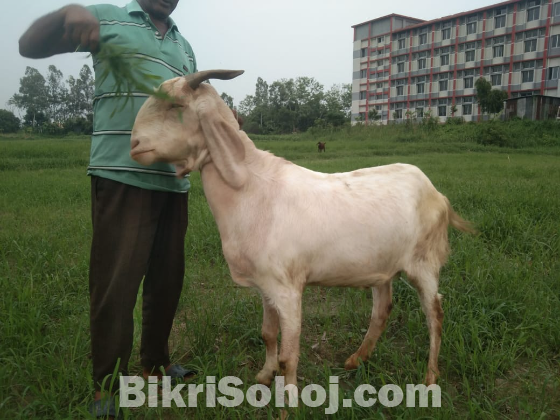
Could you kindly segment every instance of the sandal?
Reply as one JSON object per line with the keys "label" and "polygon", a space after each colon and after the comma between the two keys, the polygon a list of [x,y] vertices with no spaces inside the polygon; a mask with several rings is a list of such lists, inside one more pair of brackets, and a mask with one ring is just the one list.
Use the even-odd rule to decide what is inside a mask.
{"label": "sandal", "polygon": [[109,416],[115,419],[118,419],[116,404],[116,400],[114,396],[109,396],[95,401],[90,405],[89,409],[89,413],[95,418],[106,418]]}
{"label": "sandal", "polygon": [[166,376],[171,376],[171,383],[173,386],[176,385],[178,380],[183,381],[187,380],[199,373],[195,370],[186,369],[179,365],[171,365],[166,372]]}

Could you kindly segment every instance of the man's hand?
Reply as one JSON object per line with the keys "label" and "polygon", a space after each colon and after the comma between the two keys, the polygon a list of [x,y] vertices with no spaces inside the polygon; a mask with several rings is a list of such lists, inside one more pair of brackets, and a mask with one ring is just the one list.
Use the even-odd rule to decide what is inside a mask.
{"label": "man's hand", "polygon": [[99,45],[100,24],[98,20],[86,9],[80,6],[70,5],[65,8],[64,31],[63,39],[67,40],[75,49],[79,46],[82,51],[97,52]]}
{"label": "man's hand", "polygon": [[81,51],[97,52],[99,47],[100,27],[99,22],[84,6],[74,5],[68,5],[59,10],[39,18],[22,36],[19,41],[19,49],[22,56],[30,58],[45,58],[53,55],[76,51],[79,46]]}

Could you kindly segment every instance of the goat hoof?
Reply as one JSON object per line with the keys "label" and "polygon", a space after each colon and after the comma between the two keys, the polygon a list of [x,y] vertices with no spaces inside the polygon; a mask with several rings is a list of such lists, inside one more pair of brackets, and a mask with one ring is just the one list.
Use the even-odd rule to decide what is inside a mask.
{"label": "goat hoof", "polygon": [[355,355],[351,355],[346,361],[344,365],[345,370],[354,370],[358,368],[359,364],[359,358]]}
{"label": "goat hoof", "polygon": [[439,371],[438,373],[433,372],[429,372],[426,374],[425,381],[425,385],[428,386],[433,385],[437,383],[437,379],[439,375]]}
{"label": "goat hoof", "polygon": [[274,374],[267,371],[262,370],[256,375],[256,379],[257,383],[270,387],[271,384],[274,376]]}

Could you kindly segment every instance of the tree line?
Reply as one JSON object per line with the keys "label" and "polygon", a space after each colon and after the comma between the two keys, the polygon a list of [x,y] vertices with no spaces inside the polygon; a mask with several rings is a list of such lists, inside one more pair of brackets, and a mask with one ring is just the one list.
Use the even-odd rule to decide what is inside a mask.
{"label": "tree line", "polygon": [[0,130],[4,132],[13,132],[20,128],[20,123],[23,128],[46,134],[61,134],[69,132],[82,133],[92,133],[93,116],[94,80],[92,69],[86,64],[82,67],[77,78],[71,75],[65,80],[62,72],[55,65],[49,65],[46,78],[35,68],[27,66],[24,76],[20,80],[19,92],[15,94],[9,99],[8,104],[20,110],[23,115],[23,121],[19,121],[10,111],[3,110],[0,114]]}
{"label": "tree line", "polygon": [[[295,79],[282,79],[269,84],[259,77],[256,84],[254,94],[246,96],[238,105],[237,110],[244,120],[244,130],[250,133],[267,134],[279,134],[305,131],[311,127],[337,127],[350,122],[352,97],[350,84],[332,86],[327,92],[321,84],[311,77],[299,77]],[[46,77],[33,67],[27,67],[24,75],[20,80],[19,92],[11,97],[7,104],[18,109],[23,116],[22,122],[10,111],[0,109],[0,132],[15,132],[21,128],[45,134],[62,134],[70,132],[88,134],[92,133],[94,86],[95,81],[92,71],[88,65],[83,66],[77,78],[70,76],[65,80],[62,72],[56,66],[50,65]],[[234,109],[234,99],[225,92],[220,95],[230,107]]]}

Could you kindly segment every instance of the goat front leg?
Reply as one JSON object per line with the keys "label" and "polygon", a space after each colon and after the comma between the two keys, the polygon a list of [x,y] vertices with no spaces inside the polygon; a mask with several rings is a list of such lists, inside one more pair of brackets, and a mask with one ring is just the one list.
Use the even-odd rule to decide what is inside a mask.
{"label": "goat front leg", "polygon": [[262,370],[256,375],[256,381],[261,384],[268,386],[270,386],[275,375],[279,370],[278,359],[278,351],[277,340],[279,329],[279,320],[278,313],[276,309],[265,295],[262,293],[263,309],[263,314],[262,335],[266,348],[266,360]]}
{"label": "goat front leg", "polygon": [[286,385],[290,384],[297,385],[297,367],[299,359],[300,345],[301,324],[302,320],[301,313],[302,290],[298,290],[284,287],[275,291],[274,295],[270,295],[273,304],[278,311],[280,327],[282,335],[280,347],[279,364],[280,371]]}

